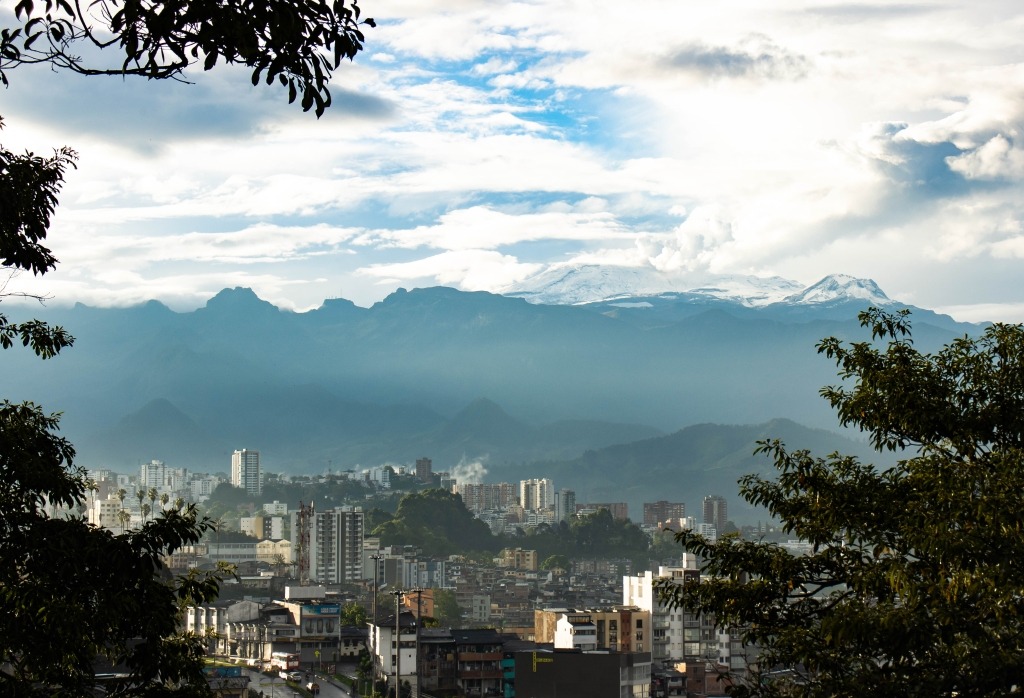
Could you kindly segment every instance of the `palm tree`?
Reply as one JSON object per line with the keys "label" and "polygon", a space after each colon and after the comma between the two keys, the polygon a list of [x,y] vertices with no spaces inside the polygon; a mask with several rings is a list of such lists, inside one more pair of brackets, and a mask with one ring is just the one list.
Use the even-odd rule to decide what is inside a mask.
{"label": "palm tree", "polygon": [[183,498],[179,497],[174,500],[174,508],[179,511],[183,509],[185,505],[185,501]]}
{"label": "palm tree", "polygon": [[151,512],[155,506],[156,499],[158,498],[158,493],[156,487],[150,487],[148,490],[147,495],[150,501],[151,507]]}
{"label": "palm tree", "polygon": [[145,497],[145,492],[141,487],[137,487],[136,495],[139,501],[139,506],[141,511],[142,504]]}
{"label": "palm tree", "polygon": [[144,524],[148,516],[152,510],[152,508],[150,504],[147,503],[142,505],[141,509],[143,522]]}
{"label": "palm tree", "polygon": [[131,516],[130,512],[122,508],[118,513],[117,517],[121,525],[121,531],[123,535],[126,529],[126,525],[130,522]]}
{"label": "palm tree", "polygon": [[170,495],[166,492],[165,492],[160,495],[161,506],[162,510],[165,510],[170,499]]}

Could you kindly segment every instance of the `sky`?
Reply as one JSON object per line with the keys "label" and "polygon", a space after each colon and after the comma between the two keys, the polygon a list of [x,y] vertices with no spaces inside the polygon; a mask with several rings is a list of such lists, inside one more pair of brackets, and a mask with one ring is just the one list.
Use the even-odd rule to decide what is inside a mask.
{"label": "sky", "polygon": [[[682,0],[486,2],[479,0],[362,0],[363,13],[376,19],[363,53],[334,73],[334,104],[320,120],[288,103],[282,87],[252,87],[244,68],[188,73],[192,84],[136,79],[81,77],[28,66],[9,71],[10,87],[0,92],[4,147],[45,154],[64,144],[79,152],[78,169],[69,173],[48,240],[61,265],[46,277],[17,276],[5,290],[47,295],[54,304],[129,305],[155,298],[180,311],[198,307],[224,287],[246,286],[279,307],[303,311],[340,296],[366,307],[397,289],[439,285],[498,292],[554,266],[586,263],[648,268],[696,278],[710,274],[776,275],[808,285],[833,272],[873,279],[892,298],[969,321],[1024,321],[1024,6],[1017,0],[846,3],[785,0]],[[5,3],[0,24],[12,21]]]}

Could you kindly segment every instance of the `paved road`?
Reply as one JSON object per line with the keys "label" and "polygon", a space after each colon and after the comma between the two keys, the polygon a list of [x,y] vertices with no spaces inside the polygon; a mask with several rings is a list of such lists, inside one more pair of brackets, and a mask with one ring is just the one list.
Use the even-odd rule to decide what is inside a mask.
{"label": "paved road", "polygon": [[321,688],[320,698],[350,698],[351,694],[347,686],[322,676],[319,676],[315,679]]}
{"label": "paved road", "polygon": [[[243,668],[243,673],[249,676],[250,680],[249,688],[258,691],[263,691],[265,698],[297,698],[302,695],[291,687],[282,679],[278,677],[270,677],[262,673]],[[320,686],[320,698],[352,698],[347,687],[330,679],[321,676],[311,675]],[[307,679],[303,679],[304,686]]]}

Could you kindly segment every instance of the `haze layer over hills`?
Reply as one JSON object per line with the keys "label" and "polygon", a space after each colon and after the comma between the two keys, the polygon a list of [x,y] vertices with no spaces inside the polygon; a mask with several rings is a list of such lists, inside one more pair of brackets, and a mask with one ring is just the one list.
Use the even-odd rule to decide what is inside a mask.
{"label": "haze layer over hills", "polygon": [[[176,313],[156,301],[132,308],[18,308],[15,317],[35,316],[64,326],[78,338],[73,348],[52,361],[40,362],[25,351],[12,352],[2,369],[8,397],[38,401],[48,410],[64,412],[63,431],[78,446],[81,465],[127,471],[152,458],[194,469],[224,471],[234,448],[259,448],[268,469],[285,472],[320,472],[432,457],[436,470],[450,469],[460,462],[482,462],[495,480],[558,473],[559,486],[591,487],[595,497],[615,494],[622,482],[657,484],[684,466],[663,455],[656,464],[635,453],[663,452],[650,440],[695,424],[758,425],[728,437],[729,449],[694,447],[685,456],[696,486],[704,487],[701,473],[726,473],[733,483],[752,447],[752,434],[766,432],[766,424],[836,429],[835,419],[817,391],[835,380],[835,368],[814,349],[825,335],[864,339],[855,315],[868,304],[891,303],[871,281],[828,276],[817,285],[801,290],[777,281],[714,283],[695,290],[653,292],[649,284],[637,290],[623,285],[610,294],[561,281],[562,298],[576,305],[549,305],[559,284],[543,285],[543,295],[522,288],[511,297],[439,287],[397,292],[368,309],[337,298],[305,314],[282,311],[243,288],[224,290],[195,312]],[[913,314],[916,344],[927,350],[975,328],[920,309]],[[638,441],[631,457],[620,451],[619,469],[584,452]],[[754,289],[756,299],[736,293],[735,288]]]}

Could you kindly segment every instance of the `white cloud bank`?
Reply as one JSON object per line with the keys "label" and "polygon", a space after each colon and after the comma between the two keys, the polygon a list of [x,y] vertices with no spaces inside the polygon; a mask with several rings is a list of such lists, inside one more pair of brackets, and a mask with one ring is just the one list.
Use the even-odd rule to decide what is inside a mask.
{"label": "white cloud bank", "polygon": [[51,291],[58,302],[127,303],[150,297],[198,303],[226,285],[248,285],[285,307],[311,307],[338,290],[366,305],[403,283],[444,283],[468,289],[495,289],[551,265],[583,260],[697,272],[779,274],[809,283],[834,270],[874,278],[889,294],[917,304],[1023,320],[1024,204],[1017,193],[1024,175],[1024,64],[1019,49],[1024,9],[1008,0],[909,5],[748,0],[686,5],[670,0],[505,3],[459,0],[445,3],[407,1],[363,8],[381,23],[368,33],[368,52],[336,74],[337,107],[319,122],[285,105],[279,92],[251,89],[242,70],[196,76],[197,86],[105,81],[16,71],[6,95],[4,145],[44,150],[67,142],[82,152],[81,170],[71,173],[51,239],[63,266],[45,280],[18,278],[26,289]]}

